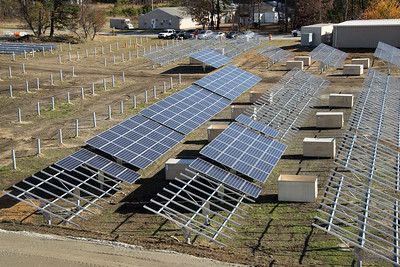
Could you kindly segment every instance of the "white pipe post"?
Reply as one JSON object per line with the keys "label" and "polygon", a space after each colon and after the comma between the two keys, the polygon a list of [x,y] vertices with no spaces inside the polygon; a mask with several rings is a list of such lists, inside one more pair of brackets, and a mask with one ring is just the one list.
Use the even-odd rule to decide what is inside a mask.
{"label": "white pipe post", "polygon": [[40,104],[41,103],[37,102],[37,115],[40,116]]}
{"label": "white pipe post", "polygon": [[139,51],[140,50],[136,49],[136,58],[140,57],[139,56]]}
{"label": "white pipe post", "polygon": [[156,98],[156,86],[153,86],[153,98]]}
{"label": "white pipe post", "polygon": [[75,137],[78,137],[79,136],[78,129],[78,119],[76,119],[75,122]]}
{"label": "white pipe post", "polygon": [[68,61],[71,61],[71,54],[72,53],[68,52]]}
{"label": "white pipe post", "polygon": [[21,123],[22,121],[21,110],[22,109],[18,108],[18,123]]}
{"label": "white pipe post", "polygon": [[55,98],[53,97],[51,97],[51,100],[52,110],[55,110]]}
{"label": "white pipe post", "polygon": [[117,41],[116,46],[116,50],[119,50],[119,45]]}
{"label": "white pipe post", "polygon": [[61,59],[61,55],[59,53],[58,58],[58,63],[61,64],[62,64]]}
{"label": "white pipe post", "polygon": [[34,57],[35,51],[36,50],[32,49],[32,59]]}
{"label": "white pipe post", "polygon": [[94,48],[94,56],[98,55],[97,54],[97,50],[95,46]]}
{"label": "white pipe post", "polygon": [[63,81],[63,77],[62,70],[61,68],[59,72],[60,76],[60,81]]}
{"label": "white pipe post", "polygon": [[79,60],[79,51],[76,52],[77,60]]}
{"label": "white pipe post", "polygon": [[111,107],[112,106],[108,105],[108,118],[110,121],[112,117],[111,116]]}
{"label": "white pipe post", "polygon": [[26,51],[24,49],[24,59],[28,58],[27,57]]}
{"label": "white pipe post", "polygon": [[145,91],[145,103],[149,102],[148,101],[148,94],[146,89]]}
{"label": "white pipe post", "polygon": [[110,43],[109,46],[109,52],[112,52],[111,45]]}
{"label": "white pipe post", "polygon": [[116,64],[115,55],[113,57],[113,64],[115,65]]}
{"label": "white pipe post", "polygon": [[133,98],[133,107],[135,110],[137,106],[136,99],[136,95],[134,95]]}
{"label": "white pipe post", "polygon": [[81,91],[81,99],[84,99],[84,89],[82,86]]}
{"label": "white pipe post", "polygon": [[53,80],[53,74],[50,74],[50,85],[54,85]]}
{"label": "white pipe post", "polygon": [[9,90],[10,98],[14,98],[13,97],[12,85],[9,85]]}
{"label": "white pipe post", "polygon": [[93,127],[96,128],[97,126],[96,119],[96,115],[94,111],[93,114]]}
{"label": "white pipe post", "polygon": [[163,93],[166,93],[166,83],[164,80],[163,85]]}
{"label": "white pipe post", "polygon": [[113,74],[112,76],[112,86],[114,89],[115,85],[115,78]]}
{"label": "white pipe post", "polygon": [[122,74],[122,82],[125,82],[125,76],[123,71]]}
{"label": "white pipe post", "polygon": [[43,57],[45,55],[45,51],[43,46],[42,48],[42,53]]}
{"label": "white pipe post", "polygon": [[123,101],[120,101],[120,114],[123,114],[124,112]]}
{"label": "white pipe post", "polygon": [[86,49],[85,52],[85,57],[88,58],[88,49]]}
{"label": "white pipe post", "polygon": [[9,77],[11,78],[12,77],[12,73],[10,65],[8,69],[9,69]]}
{"label": "white pipe post", "polygon": [[26,81],[26,92],[29,93],[29,83],[30,82]]}
{"label": "white pipe post", "polygon": [[101,54],[105,55],[104,54],[104,46],[101,46]]}
{"label": "white pipe post", "polygon": [[40,141],[39,137],[37,140],[37,153],[38,155],[41,154]]}
{"label": "white pipe post", "polygon": [[170,79],[170,89],[173,89],[173,80],[171,76]]}
{"label": "white pipe post", "polygon": [[15,151],[13,148],[11,151],[12,159],[13,168],[15,171],[16,167],[16,162]]}
{"label": "white pipe post", "polygon": [[132,59],[131,55],[131,51],[128,51],[128,60],[131,60]]}
{"label": "white pipe post", "polygon": [[107,61],[105,57],[104,59],[104,65],[106,68],[107,65]]}
{"label": "white pipe post", "polygon": [[53,52],[53,48],[54,47],[50,46],[50,51],[51,55]]}
{"label": "white pipe post", "polygon": [[68,49],[71,50],[71,43],[69,41],[68,45]]}
{"label": "white pipe post", "polygon": [[22,65],[22,73],[25,74],[26,73],[25,70],[25,66],[23,62]]}
{"label": "white pipe post", "polygon": [[94,95],[94,90],[95,90],[94,86],[94,82],[92,82],[91,85],[92,95]]}
{"label": "white pipe post", "polygon": [[103,85],[105,91],[106,89],[106,79],[103,79]]}
{"label": "white pipe post", "polygon": [[15,61],[15,53],[13,51],[12,56],[12,61]]}
{"label": "white pipe post", "polygon": [[63,138],[62,133],[62,129],[59,129],[59,144],[63,144]]}
{"label": "white pipe post", "polygon": [[67,92],[67,104],[70,104],[70,94],[71,93]]}
{"label": "white pipe post", "polygon": [[181,84],[181,73],[179,73],[178,76],[178,84]]}
{"label": "white pipe post", "polygon": [[72,66],[72,75],[74,78],[75,75],[74,66]]}
{"label": "white pipe post", "polygon": [[122,52],[121,57],[121,62],[124,62],[124,54]]}
{"label": "white pipe post", "polygon": [[36,87],[38,91],[40,87],[40,85],[39,78],[36,78]]}

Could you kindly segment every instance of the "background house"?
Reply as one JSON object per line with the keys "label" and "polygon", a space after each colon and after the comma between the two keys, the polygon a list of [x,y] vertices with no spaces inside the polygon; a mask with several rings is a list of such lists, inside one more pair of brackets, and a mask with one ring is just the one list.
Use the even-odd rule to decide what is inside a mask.
{"label": "background house", "polygon": [[188,15],[184,8],[180,7],[160,7],[138,17],[138,25],[139,29],[184,29],[197,27],[199,26],[196,22],[192,21],[192,16]]}

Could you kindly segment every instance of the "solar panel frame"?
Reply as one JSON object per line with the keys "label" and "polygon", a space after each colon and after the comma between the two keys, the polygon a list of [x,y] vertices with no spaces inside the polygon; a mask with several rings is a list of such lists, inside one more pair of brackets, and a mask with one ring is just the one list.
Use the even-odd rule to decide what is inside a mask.
{"label": "solar panel frame", "polygon": [[200,151],[200,154],[218,162],[237,171],[263,183],[265,182],[287,147],[287,146],[279,142],[273,140],[263,135],[236,123],[232,123],[231,125]]}
{"label": "solar panel frame", "polygon": [[261,78],[243,70],[232,65],[229,65],[217,71],[212,74],[205,77],[193,83],[195,84],[217,94],[229,99],[231,101],[235,99],[239,96],[244,92],[259,82]]}
{"label": "solar panel frame", "polygon": [[375,57],[388,62],[388,63],[400,66],[400,49],[380,41],[379,41],[376,49],[374,53],[374,57]]}
{"label": "solar panel frame", "polygon": [[[166,149],[170,150],[185,138],[185,136],[156,122],[144,117],[140,115],[135,115],[129,119],[86,141],[87,144],[135,166],[139,168],[144,169],[164,154]],[[106,140],[107,136],[115,136],[116,133],[119,137],[112,140]],[[157,148],[160,148],[160,145],[164,145],[162,151],[158,151]],[[155,139],[157,135],[160,139]]]}
{"label": "solar panel frame", "polygon": [[208,120],[227,107],[230,103],[230,101],[209,91],[194,85],[192,85],[187,88],[168,97],[162,100],[139,112],[142,115],[179,132],[186,135],[192,132]]}
{"label": "solar panel frame", "polygon": [[294,54],[281,48],[269,44],[257,50],[257,52],[268,59],[272,60],[274,62],[282,62],[280,63],[286,62],[286,61],[294,56]]}
{"label": "solar panel frame", "polygon": [[340,67],[348,56],[348,55],[349,54],[339,50],[327,45],[323,43],[321,43],[309,53],[309,56],[315,59],[315,60],[319,61],[328,66],[331,66],[336,68]]}
{"label": "solar panel frame", "polygon": [[218,68],[222,66],[227,64],[232,61],[232,59],[210,49],[204,49],[204,50],[191,54],[190,57],[203,63],[211,66],[215,68]]}

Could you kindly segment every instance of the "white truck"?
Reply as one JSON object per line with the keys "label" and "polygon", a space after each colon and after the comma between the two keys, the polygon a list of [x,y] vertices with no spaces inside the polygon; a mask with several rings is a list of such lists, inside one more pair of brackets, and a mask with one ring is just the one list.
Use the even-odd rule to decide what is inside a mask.
{"label": "white truck", "polygon": [[133,29],[133,25],[131,24],[130,19],[122,19],[116,18],[114,19],[110,19],[110,28],[121,29]]}

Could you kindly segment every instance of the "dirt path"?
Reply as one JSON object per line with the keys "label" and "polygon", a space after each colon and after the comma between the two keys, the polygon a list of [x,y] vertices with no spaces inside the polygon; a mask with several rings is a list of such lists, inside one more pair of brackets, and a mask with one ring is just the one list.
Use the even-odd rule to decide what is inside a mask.
{"label": "dirt path", "polygon": [[29,232],[15,232],[0,230],[0,266],[86,266],[90,265],[101,266],[139,266],[143,267],[150,266],[190,266],[194,267],[201,266],[244,266],[235,264],[227,263],[205,258],[201,258],[169,251],[153,250],[149,250],[141,247],[121,243],[97,240],[72,238],[50,235],[45,235]]}

